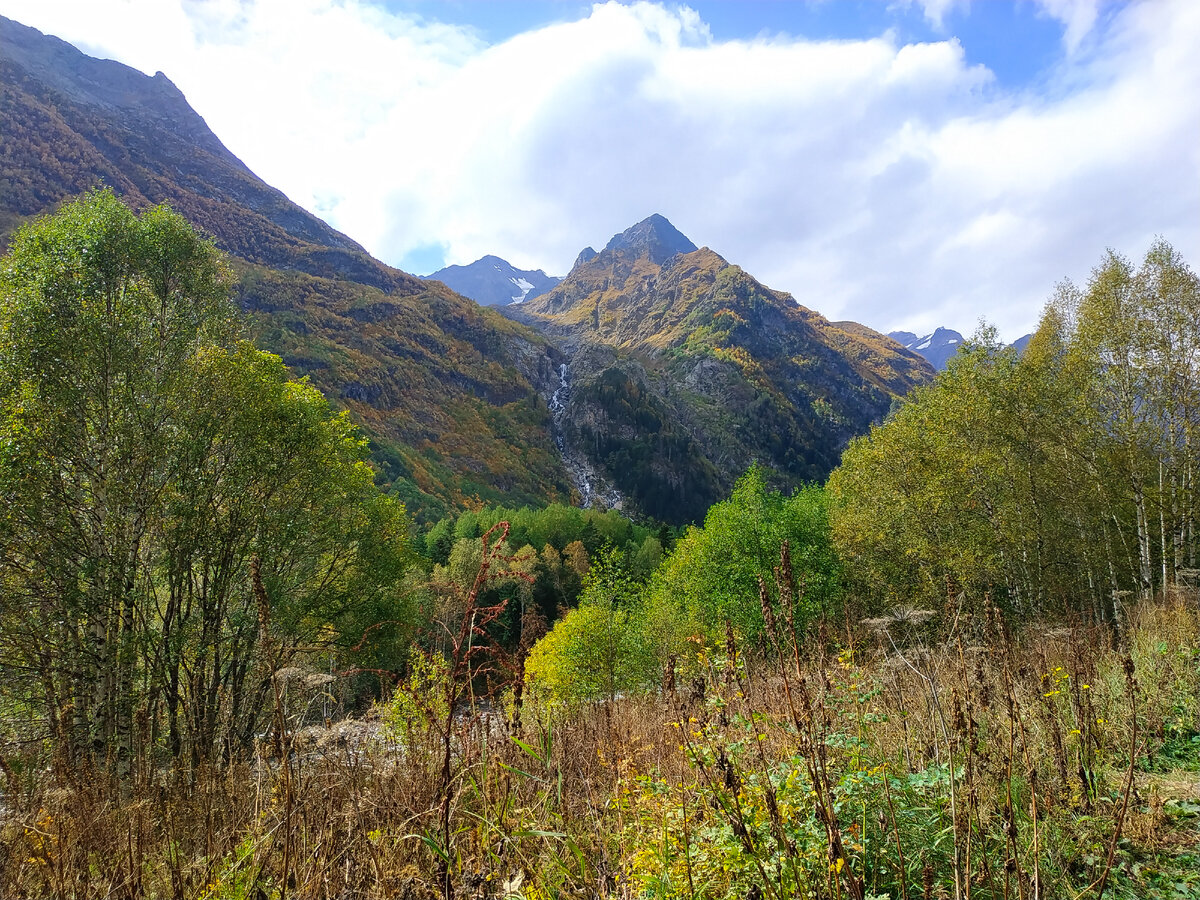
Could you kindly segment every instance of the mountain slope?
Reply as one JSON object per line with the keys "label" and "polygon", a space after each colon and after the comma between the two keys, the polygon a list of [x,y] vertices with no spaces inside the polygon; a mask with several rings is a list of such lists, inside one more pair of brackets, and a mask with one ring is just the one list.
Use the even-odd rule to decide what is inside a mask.
{"label": "mountain slope", "polygon": [[481,305],[503,305],[522,302],[544,293],[560,282],[561,278],[546,275],[542,270],[518,270],[507,261],[495,256],[487,255],[466,266],[455,265],[444,268],[421,278],[440,281],[459,293],[474,300]]}
{"label": "mountain slope", "polygon": [[831,323],[687,239],[659,215],[617,234],[600,253],[586,249],[568,278],[545,294],[499,311],[481,306],[436,281],[422,280],[379,263],[354,243],[258,179],[226,149],[165,76],[148,77],[118,63],[90,59],[62,42],[0,17],[0,242],[20,222],[98,184],[107,184],[135,207],[167,201],[233,255],[254,337],[355,415],[369,432],[381,479],[428,519],[477,498],[514,504],[572,499],[616,505],[674,522],[697,521],[755,458],[777,469],[785,481],[824,478],[848,439],[882,417],[894,397],[932,374],[927,364],[861,325]]}
{"label": "mountain slope", "polygon": [[165,75],[149,77],[116,62],[91,59],[64,42],[0,17],[0,242],[26,217],[52,210],[62,200],[104,183],[135,207],[167,201],[239,260],[240,292],[257,340],[349,409],[367,426],[383,476],[429,517],[473,497],[519,503],[570,497],[570,483],[551,436],[548,404],[562,356],[542,338],[434,282],[426,282],[377,262],[356,244],[257,178],[222,145]]}
{"label": "mountain slope", "polygon": [[728,490],[734,478],[757,458],[791,481],[822,479],[836,464],[846,442],[883,417],[894,398],[934,375],[926,361],[857,323],[832,323],[782,293],[769,289],[707,248],[699,249],[658,214],[616,236],[600,254],[585,250],[568,276],[554,290],[504,312],[537,328],[561,345],[571,358],[564,382],[569,392],[558,414],[566,456],[574,473],[590,465],[594,478],[625,496],[637,508],[656,507],[666,519],[693,520]]}

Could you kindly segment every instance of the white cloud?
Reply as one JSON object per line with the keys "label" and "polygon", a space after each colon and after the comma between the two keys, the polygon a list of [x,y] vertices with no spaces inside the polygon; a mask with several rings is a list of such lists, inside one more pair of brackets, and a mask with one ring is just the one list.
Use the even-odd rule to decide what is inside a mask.
{"label": "white cloud", "polygon": [[1034,0],[1044,14],[1059,21],[1065,26],[1063,42],[1068,53],[1074,53],[1092,30],[1098,20],[1100,0]]}
{"label": "white cloud", "polygon": [[945,28],[945,16],[956,7],[966,8],[969,4],[969,0],[918,0],[925,18],[939,31]]}
{"label": "white cloud", "polygon": [[[228,146],[256,172],[391,263],[430,245],[444,245],[448,262],[466,263],[489,252],[561,275],[579,252],[653,212],[662,212],[689,236],[829,316],[922,332],[942,323],[966,331],[984,314],[1010,338],[1033,326],[1044,299],[1062,276],[1084,279],[1107,245],[1137,257],[1157,232],[1200,265],[1200,64],[1200,5],[1181,0],[1121,7],[1102,21],[1090,0],[1037,0],[1064,28],[1064,59],[1041,94],[1006,94],[985,69],[971,65],[956,39],[903,46],[890,34],[864,40],[819,42],[787,38],[717,42],[696,12],[672,6],[598,4],[580,21],[549,26],[488,47],[472,30],[391,14],[365,0],[115,0],[77,4],[59,0],[0,0],[0,12],[149,71],[165,70]],[[952,4],[928,2],[924,13],[943,16]]]}

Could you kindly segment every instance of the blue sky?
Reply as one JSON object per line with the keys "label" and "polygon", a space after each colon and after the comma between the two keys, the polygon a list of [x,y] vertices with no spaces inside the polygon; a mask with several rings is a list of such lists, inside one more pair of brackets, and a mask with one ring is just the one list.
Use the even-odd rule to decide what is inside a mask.
{"label": "blue sky", "polygon": [[[1031,0],[997,0],[951,5],[937,23],[931,20],[920,3],[890,3],[885,0],[824,0],[818,3],[801,0],[712,0],[685,4],[698,12],[717,41],[800,36],[817,40],[853,40],[894,32],[901,43],[940,41],[951,35],[961,41],[969,61],[986,65],[1003,85],[1017,87],[1033,82],[1053,68],[1059,59],[1064,26]],[[587,17],[592,4],[568,0],[391,0],[384,5],[391,10],[474,28],[489,43],[500,43],[528,30]],[[1118,6],[1111,2],[1106,13],[1111,14]]]}
{"label": "blue sky", "polygon": [[419,274],[493,253],[521,266],[564,275],[579,252],[655,212],[769,285],[830,317],[925,334],[941,324],[969,333],[984,318],[1010,340],[1031,329],[1059,280],[1085,281],[1108,247],[1137,260],[1160,234],[1196,266],[1200,257],[1200,6],[1193,0],[912,0],[789,2],[434,2],[430,0],[0,0],[0,13],[145,72],[165,71],[224,143],[256,173],[390,263]]}

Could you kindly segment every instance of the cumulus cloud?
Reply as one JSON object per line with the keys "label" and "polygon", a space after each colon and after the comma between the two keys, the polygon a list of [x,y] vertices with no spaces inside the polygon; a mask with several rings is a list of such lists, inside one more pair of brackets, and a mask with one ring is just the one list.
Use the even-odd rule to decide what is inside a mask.
{"label": "cumulus cloud", "polygon": [[[489,46],[472,30],[394,13],[364,0],[137,0],[79,5],[60,0],[0,0],[0,12],[147,71],[165,70],[224,141],[256,172],[390,262],[413,266],[433,249],[457,264],[494,252],[521,266],[563,274],[579,252],[653,212],[665,213],[684,233],[829,316],[918,331],[944,324],[969,330],[982,315],[1012,338],[1030,328],[1057,279],[1083,279],[1108,245],[1135,256],[1160,232],[1196,264],[1200,254],[1200,75],[1200,5],[1183,0],[1123,7],[1101,17],[1095,0],[1038,0],[1044,13],[1063,24],[1063,59],[1036,89],[1005,89],[950,36],[932,43],[901,44],[892,33],[851,41],[816,41],[780,35],[748,41],[717,41],[697,12],[672,5],[602,3],[580,20],[550,25]],[[942,22],[953,2],[929,0],[922,9]]]}

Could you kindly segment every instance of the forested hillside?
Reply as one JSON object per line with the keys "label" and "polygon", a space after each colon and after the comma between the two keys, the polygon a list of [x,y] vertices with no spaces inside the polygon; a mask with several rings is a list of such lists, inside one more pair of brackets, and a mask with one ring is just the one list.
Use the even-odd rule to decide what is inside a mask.
{"label": "forested hillside", "polygon": [[162,73],[152,79],[116,62],[93,59],[62,42],[0,16],[0,242],[21,222],[103,183],[135,208],[166,202],[235,258],[240,304],[250,313],[255,341],[276,353],[368,427],[380,476],[428,520],[473,498],[524,503],[571,498],[571,486],[552,439],[548,406],[561,356],[536,335],[434,282],[425,282],[378,262],[358,246],[260,180],[229,152]]}

